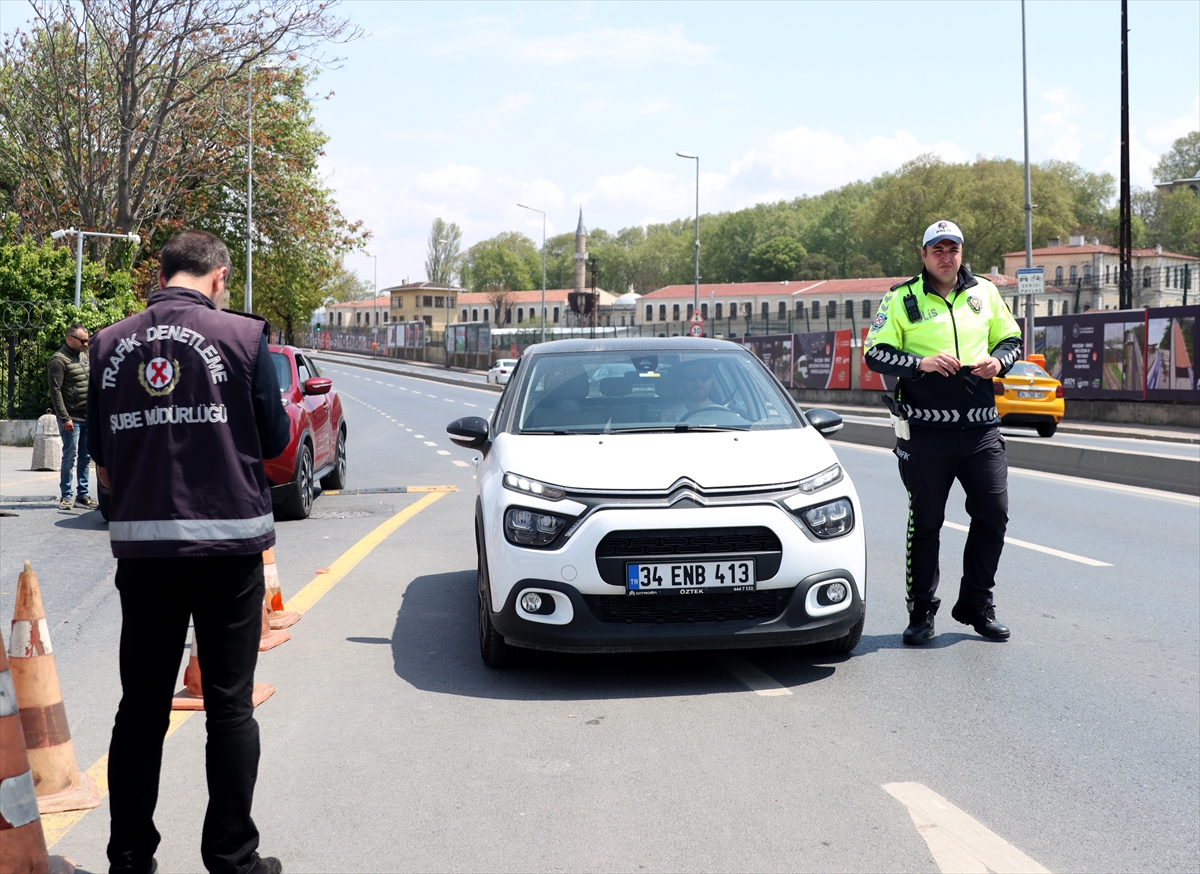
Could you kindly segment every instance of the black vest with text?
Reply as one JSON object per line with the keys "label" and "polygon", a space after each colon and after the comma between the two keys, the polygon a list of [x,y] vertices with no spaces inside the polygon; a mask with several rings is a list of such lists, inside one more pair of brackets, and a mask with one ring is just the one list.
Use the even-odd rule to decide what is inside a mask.
{"label": "black vest with text", "polygon": [[195,557],[255,554],[275,544],[274,520],[251,393],[255,363],[265,322],[216,309],[208,299],[194,290],[173,287],[153,293],[145,310],[100,331],[93,340],[91,362],[99,409],[89,411],[90,426],[101,429],[103,456],[111,484],[110,541],[116,558]]}

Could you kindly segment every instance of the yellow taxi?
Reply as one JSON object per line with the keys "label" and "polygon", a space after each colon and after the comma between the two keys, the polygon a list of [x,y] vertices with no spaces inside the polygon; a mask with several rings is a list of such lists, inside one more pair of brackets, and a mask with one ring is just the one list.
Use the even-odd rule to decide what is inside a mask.
{"label": "yellow taxi", "polygon": [[1061,382],[1050,376],[1044,368],[1045,360],[1043,355],[1030,355],[1028,360],[1019,360],[1005,376],[994,379],[995,404],[1003,425],[1035,427],[1041,437],[1052,437],[1064,414],[1064,394]]}

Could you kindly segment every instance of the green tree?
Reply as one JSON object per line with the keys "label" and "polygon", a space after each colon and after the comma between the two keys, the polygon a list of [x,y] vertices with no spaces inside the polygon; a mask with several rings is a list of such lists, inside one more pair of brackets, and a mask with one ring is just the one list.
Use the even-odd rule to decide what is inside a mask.
{"label": "green tree", "polygon": [[1169,151],[1162,155],[1153,172],[1154,181],[1160,183],[1200,176],[1200,131],[1193,131],[1176,140]]}
{"label": "green tree", "polygon": [[807,253],[802,245],[792,237],[778,236],[750,250],[748,261],[747,279],[751,281],[783,281],[795,278],[802,260]]}
{"label": "green tree", "polygon": [[326,283],[324,288],[325,302],[349,302],[369,299],[374,291],[373,283],[369,280],[362,278],[355,272],[346,268],[343,264],[338,267]]}
{"label": "green tree", "polygon": [[802,258],[795,274],[795,278],[801,280],[818,280],[838,278],[839,272],[837,263],[827,256],[819,253],[809,253]]}
{"label": "green tree", "polygon": [[439,217],[433,221],[429,235],[425,264],[426,276],[429,281],[452,287],[458,277],[462,258],[460,251],[462,236],[461,230],[456,223],[447,223]]}
{"label": "green tree", "polygon": [[469,248],[465,254],[462,266],[462,277],[465,287],[475,292],[482,292],[492,288],[499,288],[509,292],[534,288],[530,266],[536,261],[538,268],[538,287],[540,287],[540,255],[531,239],[517,232],[503,232],[490,239],[479,242]]}

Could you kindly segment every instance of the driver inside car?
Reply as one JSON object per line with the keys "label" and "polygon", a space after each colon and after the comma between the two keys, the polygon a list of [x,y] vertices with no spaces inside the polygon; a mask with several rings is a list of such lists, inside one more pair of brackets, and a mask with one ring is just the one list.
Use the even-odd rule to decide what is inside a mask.
{"label": "driver inside car", "polygon": [[677,402],[662,409],[662,422],[681,422],[690,411],[718,405],[711,397],[713,386],[713,374],[710,365],[704,361],[692,361],[681,364],[672,376],[679,380],[678,384],[682,389],[682,398]]}

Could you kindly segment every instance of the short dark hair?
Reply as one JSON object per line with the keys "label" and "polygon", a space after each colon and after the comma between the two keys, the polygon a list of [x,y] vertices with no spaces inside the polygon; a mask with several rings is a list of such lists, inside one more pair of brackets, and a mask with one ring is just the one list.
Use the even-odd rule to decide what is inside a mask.
{"label": "short dark hair", "polygon": [[218,237],[206,231],[191,229],[182,232],[171,239],[162,249],[160,255],[160,268],[163,276],[168,279],[179,273],[185,273],[192,276],[204,276],[222,267],[231,268],[232,264],[228,249]]}
{"label": "short dark hair", "polygon": [[71,335],[75,332],[87,329],[80,323],[76,322],[68,326],[66,333],[67,337]]}

